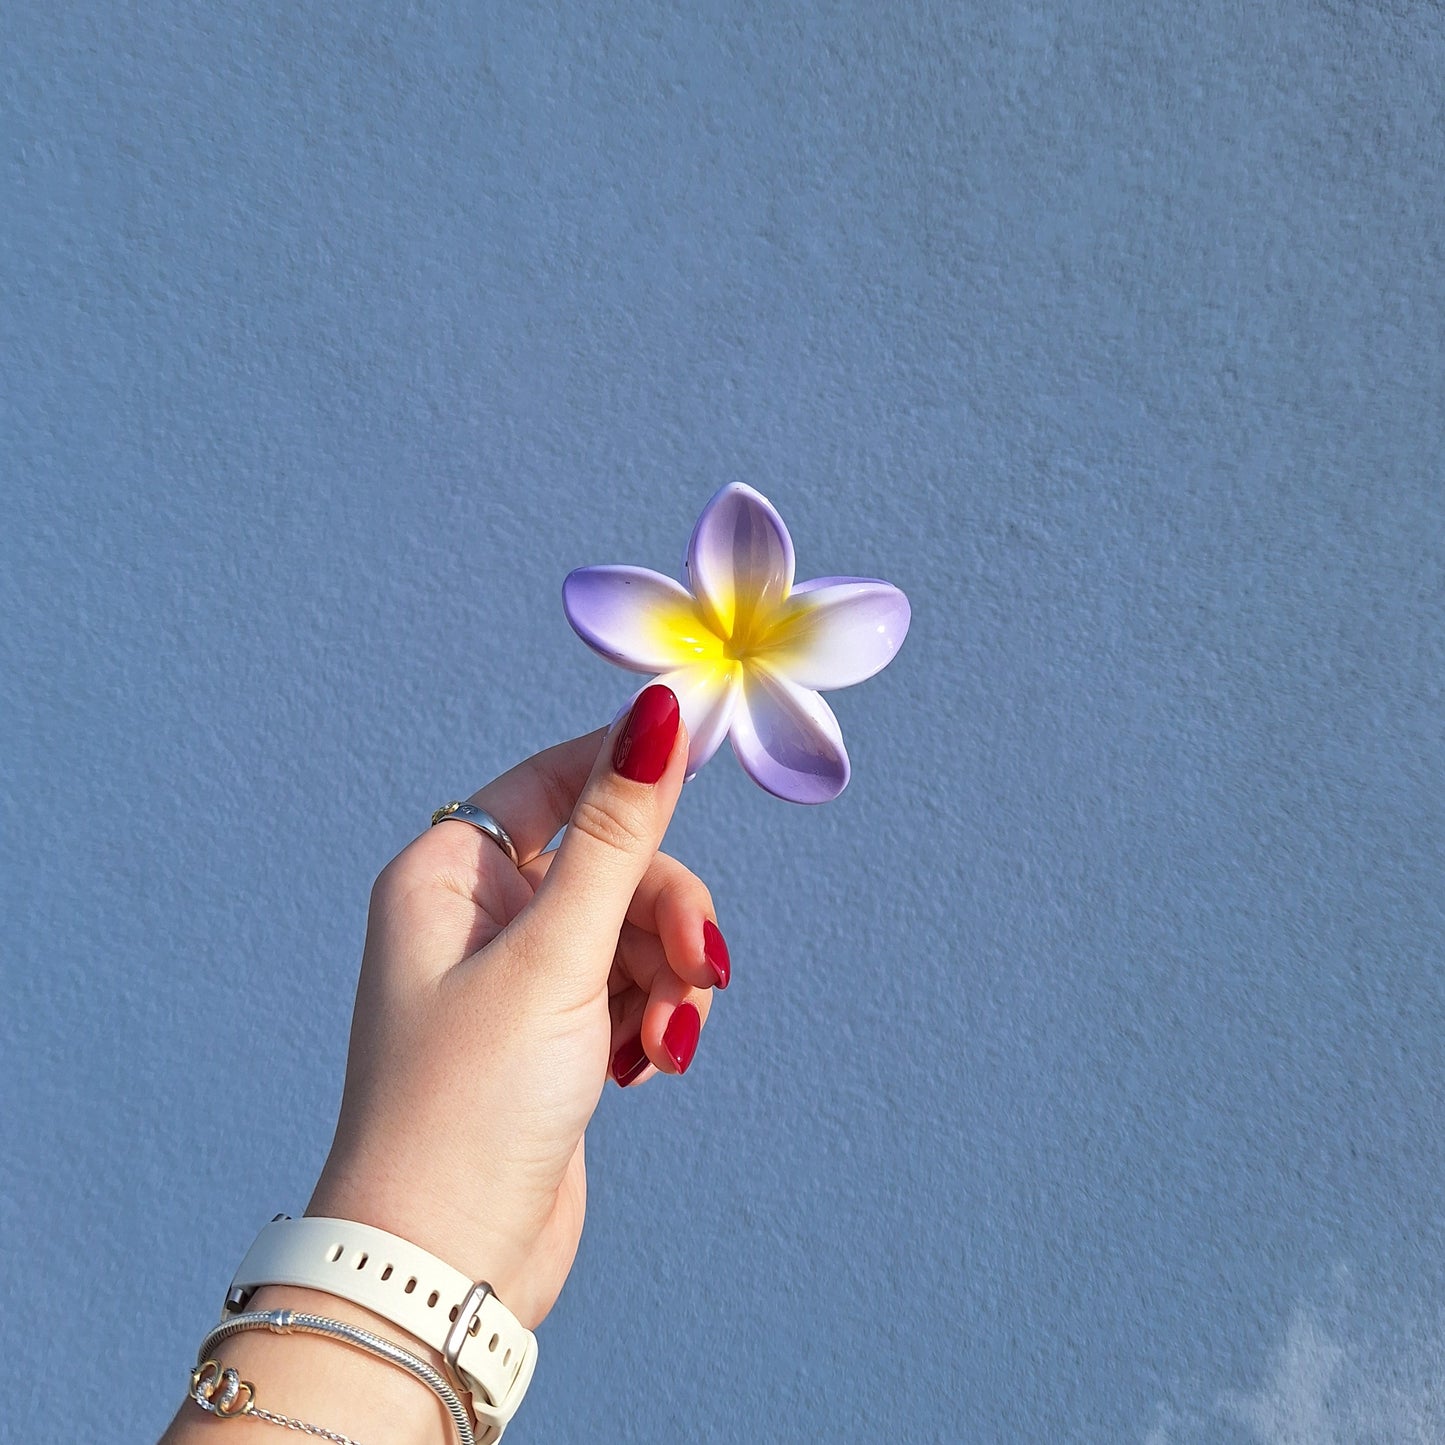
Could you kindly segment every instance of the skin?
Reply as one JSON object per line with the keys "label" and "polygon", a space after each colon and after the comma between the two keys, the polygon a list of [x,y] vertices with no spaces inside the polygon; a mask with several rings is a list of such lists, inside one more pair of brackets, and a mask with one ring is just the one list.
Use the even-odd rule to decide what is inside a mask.
{"label": "skin", "polygon": [[[534,1329],[554,1304],[577,1254],[586,1203],[585,1135],[617,1049],[640,1034],[650,1064],[635,1085],[678,1069],[664,1047],[663,1032],[675,1008],[691,1001],[705,1024],[716,979],[703,954],[702,922],[717,919],[710,893],[696,875],[658,849],[680,793],[687,753],[686,729],[680,724],[664,775],[653,785],[629,781],[612,768],[613,742],[626,720],[538,753],[481,789],[470,799],[505,823],[523,864],[516,869],[497,845],[474,828],[454,821],[427,830],[386,867],[375,882],[353,1020],[343,1100],[334,1142],[306,1212],[367,1223],[409,1239],[474,1279],[485,1279],[524,1325]],[[252,1330],[223,1344],[224,1361],[255,1382],[258,1404],[364,1441],[441,1442],[454,1437],[436,1398],[403,1372],[335,1342]],[[304,1309],[356,1323],[440,1363],[394,1325],[331,1295],[274,1286],[258,1291],[251,1309]],[[186,1401],[161,1444],[184,1445],[229,1427]],[[560,847],[541,851],[564,824]]]}

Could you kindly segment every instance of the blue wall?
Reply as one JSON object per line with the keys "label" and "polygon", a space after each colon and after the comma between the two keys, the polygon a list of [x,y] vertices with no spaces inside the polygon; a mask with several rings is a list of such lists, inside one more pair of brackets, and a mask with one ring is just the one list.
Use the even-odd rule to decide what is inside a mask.
{"label": "blue wall", "polygon": [[592,1211],[574,1279],[542,1331],[538,1382],[510,1440],[1364,1442],[1392,1409],[1445,1435],[1435,1309],[1445,1287],[1442,925],[1445,636],[1445,16],[1428,3],[606,5],[12,4],[0,8],[0,487],[4,1173],[0,1397],[15,1441],[72,1440],[90,1407],[56,1404],[73,1363],[119,1439],[159,1431],[236,1261],[263,1220],[302,1205],[331,1135],[369,882],[435,808],[543,745],[607,721],[630,685],[571,635],[559,599],[569,567],[616,560],[674,570],[699,505],[727,479],[758,485],[793,526],[800,572],[887,576],[913,597],[914,630],[893,668],[835,700],[856,772],[838,803],[805,810],[763,796],[724,753],[686,791],[669,846],[713,885],[736,966],[689,1076],[605,1100],[594,1129]]}

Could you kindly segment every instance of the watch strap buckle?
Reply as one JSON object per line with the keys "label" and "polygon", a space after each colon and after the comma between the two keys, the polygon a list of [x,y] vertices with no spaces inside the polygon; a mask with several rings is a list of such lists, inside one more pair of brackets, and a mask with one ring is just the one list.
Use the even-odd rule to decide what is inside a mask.
{"label": "watch strap buckle", "polygon": [[489,1445],[498,1440],[515,1413],[528,1388],[536,1363],[535,1337],[528,1332],[518,1350],[519,1358],[513,1363],[504,1359],[504,1367],[513,1370],[501,1398],[494,1400],[467,1368],[461,1357],[464,1351],[492,1353],[499,1345],[495,1333],[483,1340],[482,1310],[487,1298],[496,1296],[489,1283],[478,1280],[468,1291],[447,1334],[441,1351],[447,1370],[457,1385],[470,1396],[477,1427],[477,1445]]}

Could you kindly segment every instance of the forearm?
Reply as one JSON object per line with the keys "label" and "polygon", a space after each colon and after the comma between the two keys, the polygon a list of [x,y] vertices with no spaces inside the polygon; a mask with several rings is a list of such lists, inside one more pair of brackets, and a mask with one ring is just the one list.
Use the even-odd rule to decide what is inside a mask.
{"label": "forearm", "polygon": [[[344,1343],[312,1335],[276,1333],[259,1328],[229,1337],[212,1352],[221,1365],[235,1367],[242,1379],[254,1384],[256,1402],[268,1411],[314,1425],[363,1445],[449,1445],[456,1433],[440,1400],[424,1385],[399,1368]],[[248,1310],[294,1309],[342,1321],[388,1338],[441,1371],[440,1357],[372,1312],[331,1295],[292,1287],[268,1286],[256,1292]],[[215,1429],[225,1423],[187,1399],[159,1445],[215,1445]]]}

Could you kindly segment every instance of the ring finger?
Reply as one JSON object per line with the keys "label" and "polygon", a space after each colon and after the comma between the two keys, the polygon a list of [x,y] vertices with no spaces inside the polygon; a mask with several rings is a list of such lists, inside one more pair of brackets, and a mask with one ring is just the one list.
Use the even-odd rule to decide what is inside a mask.
{"label": "ring finger", "polygon": [[[610,1072],[615,1080],[623,1085],[640,1080],[649,1066],[666,1073],[681,1074],[691,1065],[711,1006],[711,991],[695,988],[679,980],[660,958],[653,968],[653,985],[648,991],[631,984],[609,999],[612,1024]],[[645,939],[636,946],[648,949]],[[661,944],[651,941],[660,954]]]}

